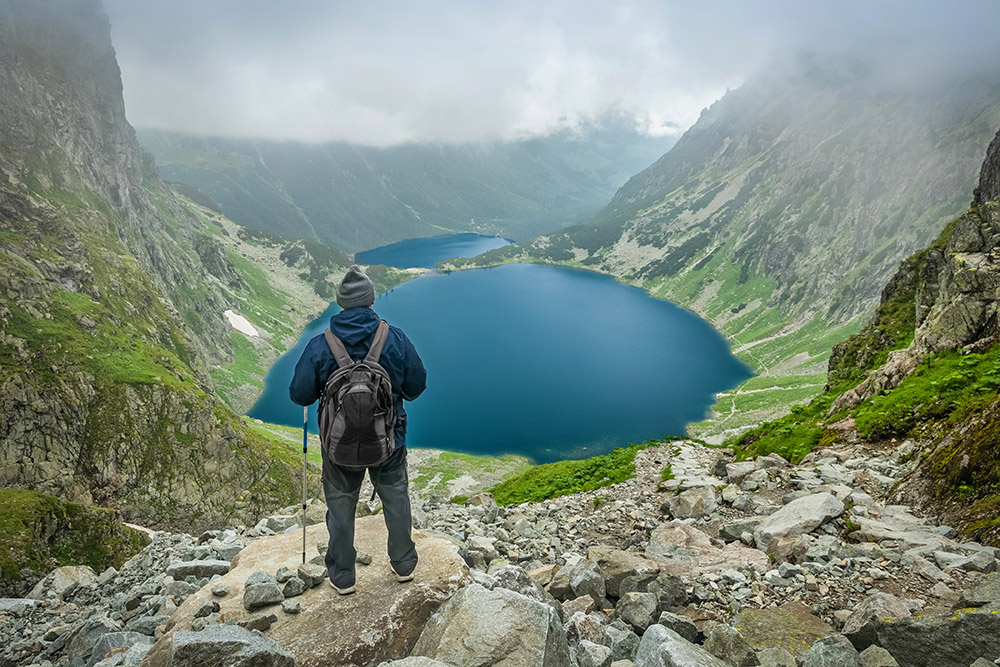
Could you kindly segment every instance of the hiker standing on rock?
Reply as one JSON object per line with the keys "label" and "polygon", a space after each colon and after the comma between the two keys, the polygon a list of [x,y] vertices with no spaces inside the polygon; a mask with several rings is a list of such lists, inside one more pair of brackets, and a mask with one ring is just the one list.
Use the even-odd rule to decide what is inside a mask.
{"label": "hiker standing on rock", "polygon": [[371,309],[375,295],[373,283],[358,265],[351,266],[337,290],[336,301],[343,310],[330,319],[330,329],[310,340],[296,366],[289,390],[292,401],[305,407],[320,398],[320,430],[329,541],[326,562],[331,584],[342,596],[355,591],[354,518],[366,468],[380,499],[388,534],[388,552],[392,569],[399,582],[411,580],[418,559],[411,533],[411,518],[405,448],[406,416],[402,401],[416,399],[426,388],[426,371],[412,343],[400,329],[388,325]]}

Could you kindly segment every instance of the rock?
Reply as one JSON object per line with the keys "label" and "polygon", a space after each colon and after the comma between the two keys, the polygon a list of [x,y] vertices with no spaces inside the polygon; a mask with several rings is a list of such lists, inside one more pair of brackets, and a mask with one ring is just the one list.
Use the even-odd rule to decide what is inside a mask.
{"label": "rock", "polygon": [[578,562],[571,570],[569,582],[574,598],[583,595],[588,595],[593,598],[598,605],[602,604],[605,599],[606,593],[605,579],[602,570],[595,561],[585,559]]}
{"label": "rock", "polygon": [[183,561],[172,563],[167,567],[166,574],[176,579],[183,579],[189,576],[198,578],[211,577],[228,573],[230,569],[230,561],[211,560],[203,560]]}
{"label": "rock", "polygon": [[626,624],[620,621],[616,621],[604,627],[604,639],[603,644],[612,649],[612,661],[627,660],[633,660],[640,642],[640,637],[632,631],[630,627]]}
{"label": "rock", "polygon": [[194,611],[194,618],[203,618],[219,611],[220,607],[217,601],[209,599],[201,603],[201,605]]}
{"label": "rock", "polygon": [[571,663],[564,629],[555,611],[547,605],[505,589],[488,590],[477,584],[473,584],[460,590],[428,621],[410,655],[430,657],[449,664],[476,667],[502,664],[545,667],[569,667]]}
{"label": "rock", "polygon": [[581,596],[561,603],[564,611],[564,617],[569,618],[577,612],[588,614],[596,608],[596,604],[591,596]]}
{"label": "rock", "polygon": [[62,600],[72,594],[78,587],[96,582],[97,576],[93,569],[84,565],[58,567],[36,584],[27,597],[36,600],[46,600],[51,596]]}
{"label": "rock", "polygon": [[208,665],[220,667],[295,667],[295,660],[292,654],[284,649],[272,639],[235,625],[212,625],[199,632],[176,632],[167,641],[161,640],[150,653],[144,663],[148,667],[204,667]]}
{"label": "rock", "polygon": [[646,555],[657,561],[661,567],[661,571],[680,576],[722,569],[730,569],[750,566],[761,572],[771,569],[767,555],[758,550],[746,548],[736,544],[728,544],[723,547],[716,547],[706,533],[684,522],[675,520],[661,524],[653,531],[646,549]]}
{"label": "rock", "polygon": [[92,667],[108,656],[113,651],[121,653],[135,645],[146,647],[145,650],[152,646],[153,642],[152,638],[135,632],[110,632],[100,636],[94,644],[90,659],[87,663],[87,667]]}
{"label": "rock", "polygon": [[271,614],[262,614],[237,621],[236,625],[245,629],[263,632],[267,632],[277,620],[277,614],[269,613]]}
{"label": "rock", "polygon": [[570,585],[570,575],[574,566],[567,564],[556,570],[551,580],[546,586],[546,590],[558,600],[568,600],[576,597]]}
{"label": "rock", "polygon": [[584,639],[577,647],[577,662],[579,667],[610,667],[612,660],[612,650],[605,646]]}
{"label": "rock", "polygon": [[982,607],[989,604],[993,604],[1000,608],[1000,574],[992,573],[976,582],[968,589],[962,593],[959,603],[959,607]]}
{"label": "rock", "polygon": [[163,592],[164,595],[182,600],[199,589],[199,586],[182,581],[175,580],[165,586]]}
{"label": "rock", "polygon": [[65,640],[65,655],[71,665],[80,665],[87,664],[93,650],[102,636],[109,633],[120,633],[121,628],[105,615],[97,615],[79,624]]}
{"label": "rock", "polygon": [[658,605],[657,595],[650,593],[630,592],[621,597],[616,607],[616,616],[635,629],[638,635],[655,622]]}
{"label": "rock", "polygon": [[327,569],[322,565],[312,563],[300,564],[296,571],[296,576],[303,581],[306,586],[311,589],[326,581],[328,577]]}
{"label": "rock", "polygon": [[825,492],[811,495],[795,500],[764,519],[753,533],[758,547],[766,549],[773,540],[783,537],[794,537],[813,530],[827,521],[840,515],[844,510],[844,503],[833,495]]}
{"label": "rock", "polygon": [[878,620],[876,628],[877,644],[889,651],[898,662],[905,667],[937,667],[945,665],[964,665],[974,656],[1000,656],[1000,608],[988,608],[969,612],[959,611],[951,615],[914,617]]}
{"label": "rock", "polygon": [[991,661],[985,658],[980,657],[973,662],[969,667],[995,667],[997,663],[995,661]]}
{"label": "rock", "polygon": [[835,634],[834,628],[814,615],[808,607],[798,602],[791,602],[774,608],[756,609],[744,609],[734,620],[733,624],[754,649],[759,650],[766,648],[783,648],[799,659],[817,639]]}
{"label": "rock", "polygon": [[404,659],[381,663],[378,667],[454,667],[430,658],[419,656],[411,656]]}
{"label": "rock", "polygon": [[660,573],[653,581],[649,582],[646,588],[647,592],[657,595],[657,609],[662,611],[680,608],[687,604],[688,600],[687,588],[683,580],[679,577],[666,573]]}
{"label": "rock", "polygon": [[605,619],[595,614],[585,614],[581,612],[576,612],[568,621],[565,628],[567,640],[570,646],[577,646],[581,641],[586,640],[596,643],[603,643],[604,634],[604,630],[606,623]]}
{"label": "rock", "polygon": [[[251,612],[263,607],[282,602],[285,598],[281,588],[273,576],[266,572],[256,572],[247,580],[243,595],[243,605],[246,610]],[[258,575],[268,575],[263,577]]]}
{"label": "rock", "polygon": [[754,472],[757,468],[753,461],[744,461],[740,462],[729,463],[725,466],[725,470],[728,480],[731,484],[740,485],[746,476]]}
{"label": "rock", "polygon": [[734,667],[754,667],[758,662],[753,648],[737,629],[724,623],[716,623],[708,633],[704,645],[704,649]]}
{"label": "rock", "polygon": [[898,662],[892,656],[888,651],[881,647],[872,645],[868,647],[860,653],[860,658],[862,667],[900,667]]}
{"label": "rock", "polygon": [[157,628],[166,624],[172,617],[168,615],[156,615],[152,616],[144,616],[132,618],[126,625],[126,630],[137,632],[149,636],[154,636]]}
{"label": "rock", "polygon": [[492,561],[500,557],[500,555],[496,548],[494,541],[486,537],[477,535],[471,535],[467,541],[466,547],[470,553],[481,555],[484,563],[488,564]]}
{"label": "rock", "polygon": [[356,550],[356,555],[355,562],[358,564],[367,566],[373,562],[373,557],[369,554],[360,550]]}
{"label": "rock", "polygon": [[218,597],[223,597],[229,594],[229,588],[223,584],[214,584],[211,589],[212,594]]}
{"label": "rock", "polygon": [[489,507],[496,507],[497,504],[493,495],[487,492],[482,492],[471,496],[467,499],[465,504],[468,506]]}
{"label": "rock", "polygon": [[862,651],[877,642],[876,630],[882,619],[901,618],[911,617],[911,613],[905,601],[888,593],[876,592],[868,597],[856,607],[842,629],[842,633],[849,639],[857,650]]}
{"label": "rock", "polygon": [[795,657],[785,649],[781,648],[766,648],[757,653],[757,657],[760,667],[797,667],[797,663]]}
{"label": "rock", "polygon": [[300,613],[302,608],[301,601],[294,599],[285,599],[282,603],[282,609],[285,613],[290,614],[296,614]]}
{"label": "rock", "polygon": [[530,576],[524,569],[515,565],[507,565],[496,570],[491,573],[495,580],[495,586],[516,592],[539,601],[546,601],[545,591]]}
{"label": "rock", "polygon": [[283,596],[286,598],[292,598],[303,594],[307,589],[305,582],[300,578],[296,576],[291,576],[286,582],[282,590]]}
{"label": "rock", "polygon": [[725,663],[699,646],[688,641],[676,633],[662,626],[653,624],[644,632],[634,659],[634,667],[728,667]]}
{"label": "rock", "polygon": [[669,497],[665,503],[669,508],[671,518],[678,519],[698,518],[707,514],[711,514],[717,508],[717,502],[714,494],[714,490],[710,485],[689,489],[677,495]]}
{"label": "rock", "polygon": [[751,517],[725,524],[719,528],[719,537],[728,542],[733,542],[740,541],[742,535],[748,532],[752,534],[763,519],[756,517]]}
{"label": "rock", "polygon": [[[356,520],[356,547],[375,555],[373,566],[357,570],[357,594],[341,597],[328,585],[317,586],[294,598],[302,604],[299,615],[278,613],[267,634],[294,656],[299,665],[334,664],[368,665],[408,656],[428,618],[470,578],[458,552],[458,548],[446,540],[414,531],[414,538],[420,559],[413,582],[401,586],[391,574],[385,548],[387,537],[383,516],[375,516]],[[231,571],[214,583],[229,587],[231,595],[220,599],[220,618],[238,623],[258,615],[244,609],[242,603],[246,579],[255,571],[273,572],[282,566],[297,568],[298,578],[318,566],[325,581],[326,575],[321,565],[300,567],[302,534],[294,532],[262,538],[252,542],[241,553]],[[196,605],[212,596],[209,586],[188,598],[174,614],[171,626],[157,644],[168,642],[173,633],[190,630]],[[325,525],[309,527],[309,538],[326,541],[327,536]]]}
{"label": "rock", "polygon": [[282,584],[286,582],[295,575],[295,571],[290,568],[282,566],[284,567],[279,568],[275,574],[275,578],[278,584]]}
{"label": "rock", "polygon": [[660,615],[657,623],[675,632],[688,641],[696,643],[699,632],[697,627],[692,620],[687,617],[667,611],[663,611]]}
{"label": "rock", "polygon": [[803,667],[862,667],[862,663],[858,652],[847,638],[841,635],[833,635],[817,640],[805,654]]}
{"label": "rock", "polygon": [[631,576],[654,575],[659,572],[659,565],[653,560],[641,554],[601,545],[596,547],[592,547],[588,552],[588,559],[596,562],[604,576],[605,582],[606,594],[616,598],[620,597],[620,585],[623,580]]}

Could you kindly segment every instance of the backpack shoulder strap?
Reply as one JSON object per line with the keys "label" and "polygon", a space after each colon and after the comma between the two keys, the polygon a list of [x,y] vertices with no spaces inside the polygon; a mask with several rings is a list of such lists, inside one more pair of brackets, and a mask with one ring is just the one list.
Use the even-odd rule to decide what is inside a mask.
{"label": "backpack shoulder strap", "polygon": [[374,337],[371,347],[365,357],[365,361],[373,362],[377,363],[381,355],[382,350],[388,334],[389,326],[386,321],[381,320]]}
{"label": "backpack shoulder strap", "polygon": [[330,329],[326,329],[324,335],[327,343],[339,367],[342,368],[352,365],[354,362],[348,353],[341,340],[335,336]]}

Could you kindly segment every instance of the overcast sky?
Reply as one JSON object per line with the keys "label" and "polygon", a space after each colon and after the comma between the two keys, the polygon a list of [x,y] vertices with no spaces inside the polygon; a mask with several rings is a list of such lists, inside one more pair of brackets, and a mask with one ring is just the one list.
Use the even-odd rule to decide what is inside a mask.
{"label": "overcast sky", "polygon": [[813,0],[684,1],[648,0],[383,1],[287,0],[104,0],[123,77],[127,113],[133,125],[195,134],[389,145],[409,141],[480,141],[540,135],[593,120],[612,110],[634,115],[638,126],[652,134],[676,133],[690,126],[703,108],[761,68],[804,50],[851,55],[920,75],[930,64],[962,65],[971,59],[996,58],[1000,0],[921,2],[916,0],[821,2]]}

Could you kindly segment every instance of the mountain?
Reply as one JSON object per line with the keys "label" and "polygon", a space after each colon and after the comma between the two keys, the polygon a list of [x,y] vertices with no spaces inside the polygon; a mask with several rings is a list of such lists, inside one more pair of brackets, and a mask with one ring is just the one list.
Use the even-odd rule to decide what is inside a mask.
{"label": "mountain", "polygon": [[[1000,120],[1000,76],[974,73],[959,78],[931,77],[919,84],[891,79],[863,67],[804,58],[796,64],[753,79],[712,105],[665,156],[626,183],[603,210],[583,224],[471,260],[441,264],[452,269],[514,261],[555,262],[604,272],[698,312],[728,336],[736,352],[761,374],[736,393],[721,397],[716,429],[742,426],[774,413],[772,408],[808,398],[822,388],[824,367],[833,344],[853,332],[877,304],[880,289],[903,258],[930,242],[944,224],[965,209],[983,150]],[[736,400],[736,411],[728,411],[729,398]]]}
{"label": "mountain", "polygon": [[[262,511],[292,502],[298,495],[298,455],[247,427],[215,394],[217,383],[236,405],[266,363],[296,339],[302,323],[327,306],[331,288],[350,260],[341,252],[312,241],[290,241],[254,234],[187,198],[160,179],[152,158],[142,151],[125,116],[120,75],[110,39],[110,26],[98,0],[10,1],[0,4],[0,383],[0,486],[32,488],[64,499],[119,508],[127,520],[193,530],[229,519],[251,522]],[[234,331],[223,312],[245,315],[259,330],[255,338]],[[403,277],[385,270],[382,280],[391,283]]]}
{"label": "mountain", "polygon": [[936,512],[967,535],[1000,546],[1000,309],[1000,131],[989,146],[971,208],[951,222],[930,245],[904,261],[883,290],[880,305],[872,319],[859,333],[834,347],[825,392],[806,407],[747,432],[733,445],[746,454],[779,451],[795,460],[816,444],[829,445],[845,442],[862,442],[872,449],[899,448],[911,465],[910,473],[893,488],[892,501]]}
{"label": "mountain", "polygon": [[339,143],[318,144],[194,137],[149,130],[139,132],[140,141],[154,156],[165,177],[196,187],[214,200],[228,217],[242,225],[290,238],[310,237],[354,252],[414,237],[434,235],[452,231],[474,231],[525,239],[581,221],[599,209],[628,177],[652,163],[672,144],[672,139],[642,136],[624,118],[610,117],[592,128],[521,141],[458,145],[414,143],[384,149]]}

